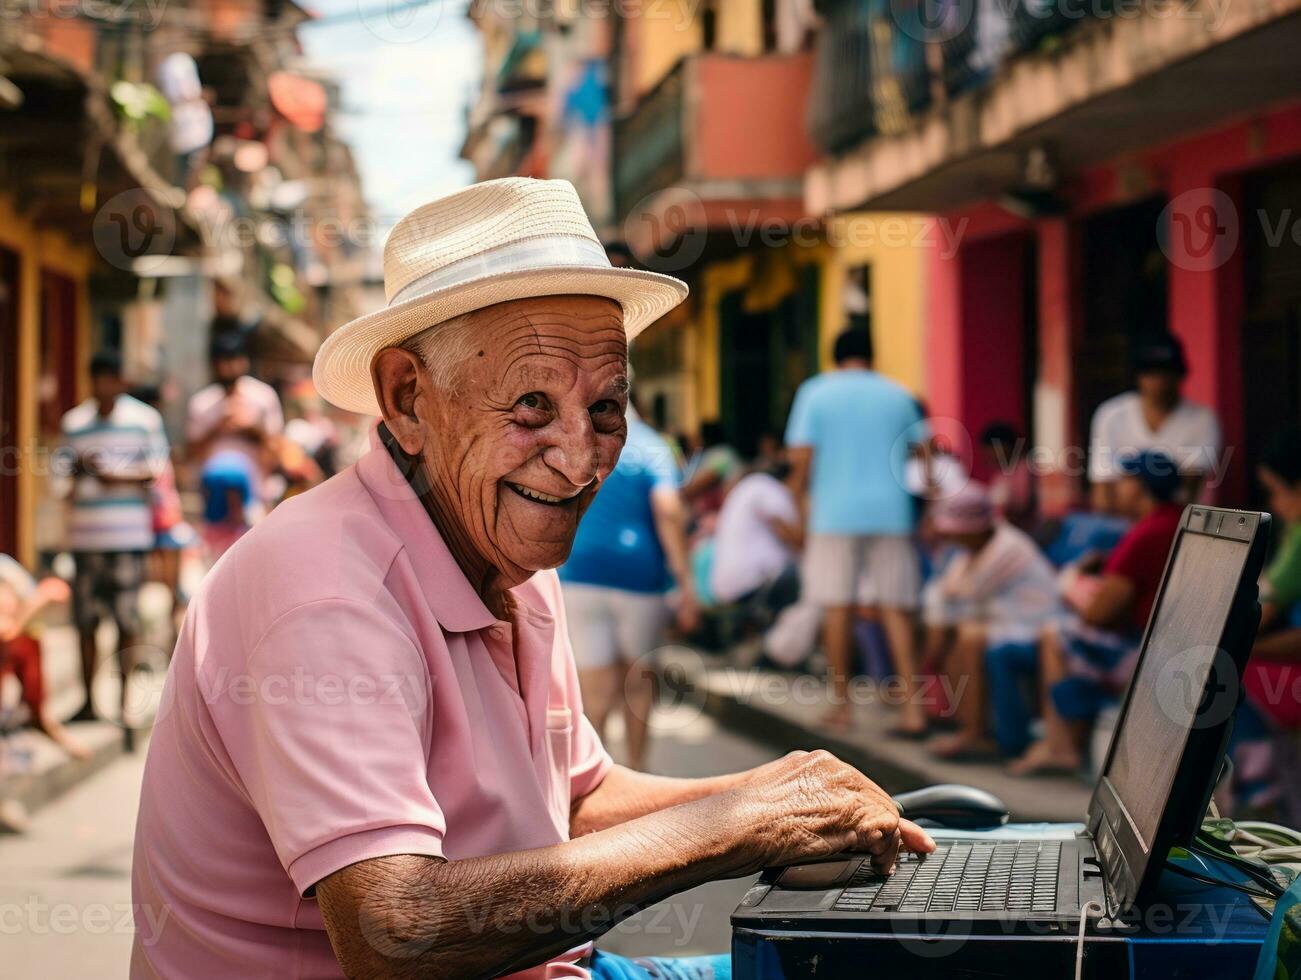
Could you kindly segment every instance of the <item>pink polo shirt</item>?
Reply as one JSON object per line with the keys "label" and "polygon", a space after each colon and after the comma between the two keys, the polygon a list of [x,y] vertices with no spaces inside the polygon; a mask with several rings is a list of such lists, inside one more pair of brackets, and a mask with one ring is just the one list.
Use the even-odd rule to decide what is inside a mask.
{"label": "pink polo shirt", "polygon": [[[395,854],[423,854],[457,860],[567,841],[570,802],[592,791],[612,764],[583,713],[556,575],[548,570],[513,590],[518,611],[516,627],[496,620],[464,577],[409,486],[373,435],[371,450],[356,466],[278,508],[218,562],[191,606],[175,652],[147,759],[135,843],[133,878],[136,930],[132,977],[341,977],[311,889],[324,876],[360,860]],[[581,949],[519,976],[585,978]]]}

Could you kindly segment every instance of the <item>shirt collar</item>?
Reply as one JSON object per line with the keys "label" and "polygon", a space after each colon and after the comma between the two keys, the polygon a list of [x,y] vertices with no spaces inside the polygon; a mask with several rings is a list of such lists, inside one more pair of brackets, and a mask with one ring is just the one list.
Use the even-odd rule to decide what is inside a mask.
{"label": "shirt collar", "polygon": [[369,438],[370,448],[357,464],[357,474],[389,527],[399,539],[415,571],[427,603],[440,625],[451,632],[469,632],[487,628],[497,622],[459,566],[415,492],[382,442],[377,427],[371,429]]}

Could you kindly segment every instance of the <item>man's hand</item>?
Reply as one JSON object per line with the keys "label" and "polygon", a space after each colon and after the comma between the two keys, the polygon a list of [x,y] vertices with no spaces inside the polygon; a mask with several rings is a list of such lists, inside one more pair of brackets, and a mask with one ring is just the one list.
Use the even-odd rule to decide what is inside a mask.
{"label": "man's hand", "polygon": [[900,849],[921,853],[931,853],[935,845],[925,831],[910,821],[901,819],[896,805],[887,793],[856,769],[823,750],[793,753],[754,771],[745,785],[733,791],[751,815],[753,869],[820,858],[842,851],[866,851],[878,872],[892,872]]}
{"label": "man's hand", "polygon": [[677,599],[674,612],[675,624],[683,636],[689,636],[700,626],[700,605],[693,589],[688,587],[680,589]]}
{"label": "man's hand", "polygon": [[[645,797],[647,805],[615,799],[597,805],[603,816],[579,816],[580,835],[567,842],[530,850],[449,861],[411,854],[364,860],[333,873],[317,884],[317,900],[336,956],[348,977],[490,977],[536,965],[604,932],[618,921],[620,910],[646,906],[676,892],[719,877],[739,877],[771,865],[809,860],[847,850],[869,852],[880,870],[892,869],[900,847],[927,854],[935,845],[919,827],[899,817],[896,805],[876,784],[824,751],[794,753],[750,772],[728,777],[721,792],[699,795],[718,786],[712,781],[669,780],[616,770],[609,775],[623,785],[606,788],[618,797]],[[501,928],[499,923],[530,923],[529,928]],[[612,820],[640,810],[643,814],[616,824]]]}

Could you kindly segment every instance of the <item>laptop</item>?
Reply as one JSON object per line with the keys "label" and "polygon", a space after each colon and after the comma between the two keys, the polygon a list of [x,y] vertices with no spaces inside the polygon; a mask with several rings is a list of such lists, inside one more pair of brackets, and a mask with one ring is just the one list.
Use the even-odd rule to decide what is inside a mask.
{"label": "laptop", "polygon": [[930,856],[902,855],[894,876],[878,875],[864,856],[852,855],[765,871],[733,915],[733,924],[761,929],[860,930],[876,925],[889,931],[934,930],[947,920],[962,920],[967,932],[1078,925],[1082,909],[1091,902],[1117,925],[1151,901],[1171,846],[1190,841],[1198,829],[1221,770],[1234,709],[1241,703],[1241,677],[1259,622],[1257,587],[1270,537],[1270,515],[1193,505],[1184,510],[1140,649],[1139,660],[1088,808],[1084,832],[1055,839],[1016,839],[1004,831],[986,836],[931,832],[938,847]]}

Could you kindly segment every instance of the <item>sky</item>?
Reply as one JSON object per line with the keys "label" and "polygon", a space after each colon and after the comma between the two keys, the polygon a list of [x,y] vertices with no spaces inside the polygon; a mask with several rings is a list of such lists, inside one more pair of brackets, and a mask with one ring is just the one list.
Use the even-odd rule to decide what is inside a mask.
{"label": "sky", "polygon": [[341,85],[342,111],[336,117],[335,130],[352,147],[373,217],[385,228],[422,203],[473,182],[473,169],[457,156],[465,134],[465,108],[478,92],[481,75],[481,46],[477,32],[466,16],[467,0],[309,0],[305,5],[321,19],[301,26],[298,32],[310,65],[331,72]]}

